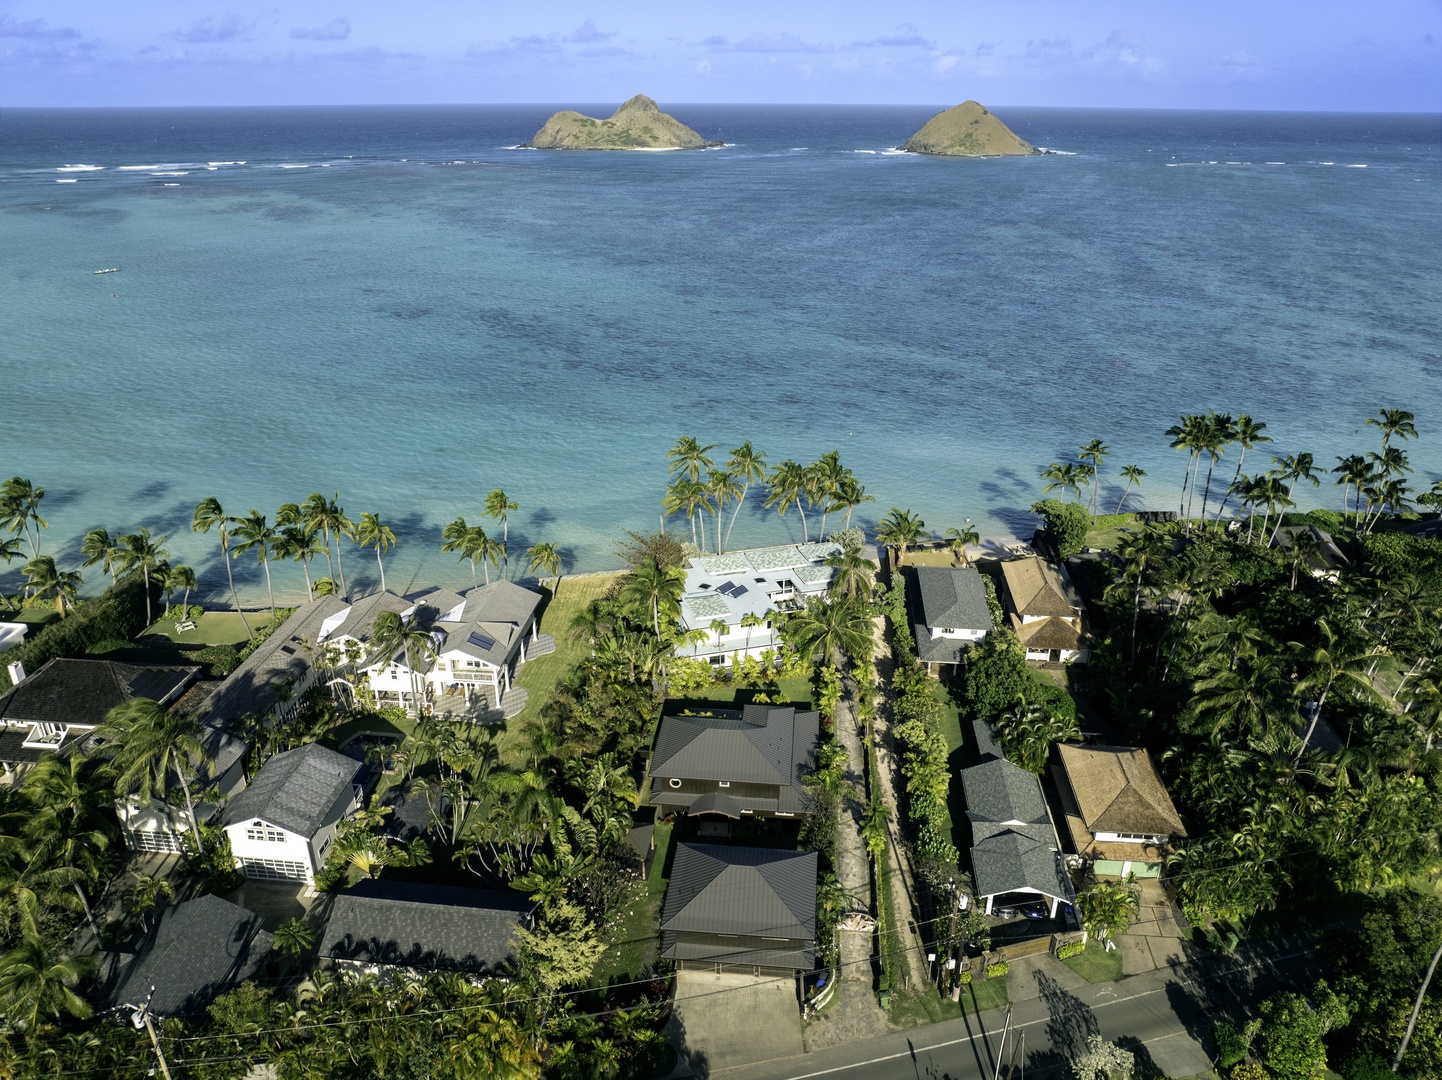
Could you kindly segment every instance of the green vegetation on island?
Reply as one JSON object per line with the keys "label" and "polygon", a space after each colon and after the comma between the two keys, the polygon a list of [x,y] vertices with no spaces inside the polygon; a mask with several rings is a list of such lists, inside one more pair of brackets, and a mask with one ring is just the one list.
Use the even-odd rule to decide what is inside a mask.
{"label": "green vegetation on island", "polygon": [[607,119],[592,118],[571,110],[564,110],[552,115],[526,146],[536,149],[595,150],[647,150],[700,149],[721,144],[706,140],[696,132],[671,116],[660,111],[655,101],[644,95],[636,95],[624,103]]}
{"label": "green vegetation on island", "polygon": [[1020,156],[1040,154],[1040,150],[1018,137],[999,119],[975,100],[967,101],[935,115],[899,148],[905,151],[938,156],[963,157]]}

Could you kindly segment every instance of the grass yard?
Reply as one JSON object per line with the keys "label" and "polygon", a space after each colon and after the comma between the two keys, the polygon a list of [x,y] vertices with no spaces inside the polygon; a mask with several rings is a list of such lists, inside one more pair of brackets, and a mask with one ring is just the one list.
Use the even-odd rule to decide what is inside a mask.
{"label": "grass yard", "polygon": [[[928,566],[955,567],[960,566],[949,548],[926,550],[909,550],[902,566]],[[974,558],[978,550],[974,545],[970,550]]]}
{"label": "grass yard", "polygon": [[1089,531],[1084,542],[1087,547],[1106,550],[1115,550],[1125,537],[1139,530],[1139,525],[1134,514],[1114,515],[1101,515],[1097,527]]}
{"label": "grass yard", "polygon": [[32,629],[27,632],[27,637],[53,622],[59,621],[59,615],[52,604],[43,608],[27,608],[20,611],[12,611],[0,613],[0,621],[20,623],[26,624]]}
{"label": "grass yard", "polygon": [[592,980],[595,984],[634,980],[645,967],[656,959],[661,908],[668,881],[665,875],[669,865],[673,826],[668,823],[657,823],[655,830],[656,847],[650,874],[645,881],[636,883],[622,915],[610,924],[606,950],[596,968]]}
{"label": "grass yard", "polygon": [[[176,631],[177,622],[174,618],[158,620],[142,634],[140,638],[155,637],[164,638],[180,646],[197,648],[213,645],[244,645],[250,639],[240,616],[232,611],[206,611],[196,622],[195,628],[181,633]],[[246,617],[253,631],[268,622],[270,617],[268,612],[247,613]]]}
{"label": "grass yard", "polygon": [[[698,709],[706,705],[732,706],[749,703],[757,690],[717,682],[709,689],[692,697],[668,699],[666,709],[668,713],[685,708]],[[773,694],[780,702],[808,707],[812,707],[812,688],[809,678],[803,677],[783,677],[777,681],[777,693]]]}
{"label": "grass yard", "polygon": [[893,996],[890,1011],[891,1021],[902,1026],[916,1026],[956,1019],[966,1014],[975,1016],[1005,1006],[1009,999],[1005,977],[996,979],[976,981],[961,988],[960,1000],[956,1002],[941,997],[929,983],[924,987],[897,991]]}
{"label": "grass yard", "polygon": [[361,734],[389,734],[407,738],[415,732],[415,722],[409,718],[393,722],[376,716],[368,716],[347,722],[331,730],[320,740],[323,745],[333,749],[338,749],[355,736]]}
{"label": "grass yard", "polygon": [[1106,952],[1102,944],[1094,940],[1088,942],[1084,951],[1076,956],[1060,961],[1090,983],[1095,984],[1115,981],[1122,976],[1122,963],[1120,950]]}
{"label": "grass yard", "polygon": [[601,597],[621,574],[617,573],[562,578],[557,596],[551,597],[548,589],[543,589],[548,598],[540,617],[540,630],[556,639],[556,652],[527,662],[521,666],[514,682],[529,692],[527,707],[507,723],[501,738],[502,759],[508,759],[508,751],[520,744],[520,733],[550,699],[559,683],[590,652],[587,643],[572,640],[569,635],[570,623],[590,602]]}
{"label": "grass yard", "polygon": [[950,773],[953,778],[949,792],[946,828],[953,833],[953,843],[964,849],[963,839],[955,836],[955,823],[962,808],[961,786],[957,774],[963,763],[965,741],[962,730],[959,708],[946,683],[936,679],[932,687],[933,693],[942,708],[940,729],[947,742]]}

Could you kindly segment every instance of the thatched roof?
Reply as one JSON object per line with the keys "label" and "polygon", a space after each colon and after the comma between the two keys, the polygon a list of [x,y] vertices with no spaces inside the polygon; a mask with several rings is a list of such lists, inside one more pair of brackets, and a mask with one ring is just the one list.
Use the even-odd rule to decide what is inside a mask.
{"label": "thatched roof", "polygon": [[1058,753],[1082,817],[1089,832],[1185,837],[1185,830],[1147,750],[1134,748],[1059,744]]}

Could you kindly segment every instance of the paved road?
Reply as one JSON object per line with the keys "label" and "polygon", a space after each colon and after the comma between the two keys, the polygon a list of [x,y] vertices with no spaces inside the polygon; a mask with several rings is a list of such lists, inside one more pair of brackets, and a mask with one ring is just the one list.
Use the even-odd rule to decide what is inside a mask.
{"label": "paved road", "polygon": [[1132,1049],[1141,1064],[1149,1062],[1156,1070],[1170,1077],[1192,1077],[1210,1067],[1207,1046],[1213,1021],[1240,1006],[1250,1006],[1282,986],[1307,986],[1321,973],[1316,953],[1309,939],[1293,939],[1254,951],[1242,960],[1216,961],[1148,973],[1106,984],[1067,990],[1041,967],[1013,971],[1012,979],[1031,979],[1032,987],[1014,984],[1014,1000],[1011,1033],[1002,1052],[1001,1037],[1005,1014],[1000,1010],[757,1065],[710,1071],[716,1080],[993,1080],[999,1052],[1008,1063],[1016,1040],[1024,1039],[1024,1050],[1017,1060],[1025,1062],[1027,1076],[1056,1077],[1070,1075],[1066,1063],[1092,1033]]}

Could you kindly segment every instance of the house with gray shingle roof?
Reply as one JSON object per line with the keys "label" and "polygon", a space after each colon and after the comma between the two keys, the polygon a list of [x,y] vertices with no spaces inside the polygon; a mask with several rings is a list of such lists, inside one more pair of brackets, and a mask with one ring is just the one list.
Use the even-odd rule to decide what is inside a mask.
{"label": "house with gray shingle roof", "polygon": [[226,804],[221,817],[239,870],[248,878],[265,880],[312,881],[334,842],[339,824],[361,805],[363,795],[356,783],[362,763],[317,744],[308,744],[273,756],[262,766],[249,786]]}
{"label": "house with gray shingle roof", "polygon": [[825,596],[835,572],[825,561],[843,550],[839,543],[820,542],[727,552],[719,555],[697,555],[687,563],[679,620],[682,632],[696,634],[697,640],[685,640],[675,648],[678,656],[703,659],[715,666],[730,666],[743,657],[761,658],[764,653],[779,649],[781,640],[774,616],[803,607],[812,598]]}
{"label": "house with gray shingle roof", "polygon": [[161,1018],[201,1015],[214,998],[259,975],[274,941],[271,934],[263,930],[261,917],[215,895],[204,895],[166,908],[134,957],[114,953],[103,956],[102,973],[105,997],[112,1007],[139,1006],[150,996],[150,1012]]}
{"label": "house with gray shingle roof", "polygon": [[1002,758],[994,758],[960,772],[968,819],[972,830],[971,860],[976,891],[990,915],[999,896],[1019,900],[1038,897],[1048,899],[1053,918],[1060,903],[1071,903],[1075,895],[1038,777]]}
{"label": "house with gray shingle roof", "polygon": [[817,853],[682,842],[677,845],[661,918],[661,955],[673,961],[678,969],[745,972],[757,975],[789,975],[814,969],[815,961]]}
{"label": "house with gray shingle roof", "polygon": [[478,977],[509,974],[516,964],[516,929],[529,926],[537,904],[518,892],[380,880],[365,880],[334,896],[318,951],[319,958],[330,965],[375,973],[398,969],[417,971],[457,971]]}
{"label": "house with gray shingle roof", "polygon": [[736,820],[746,816],[805,817],[808,811],[801,780],[813,770],[820,715],[788,706],[752,705],[740,710],[715,709],[708,715],[664,716],[659,725],[650,768],[650,802],[661,813],[709,814]]}
{"label": "house with gray shingle roof", "polygon": [[918,659],[932,676],[954,675],[963,653],[986,636],[995,626],[987,600],[985,586],[980,574],[975,568],[918,566],[905,568],[908,588],[907,595]]}

